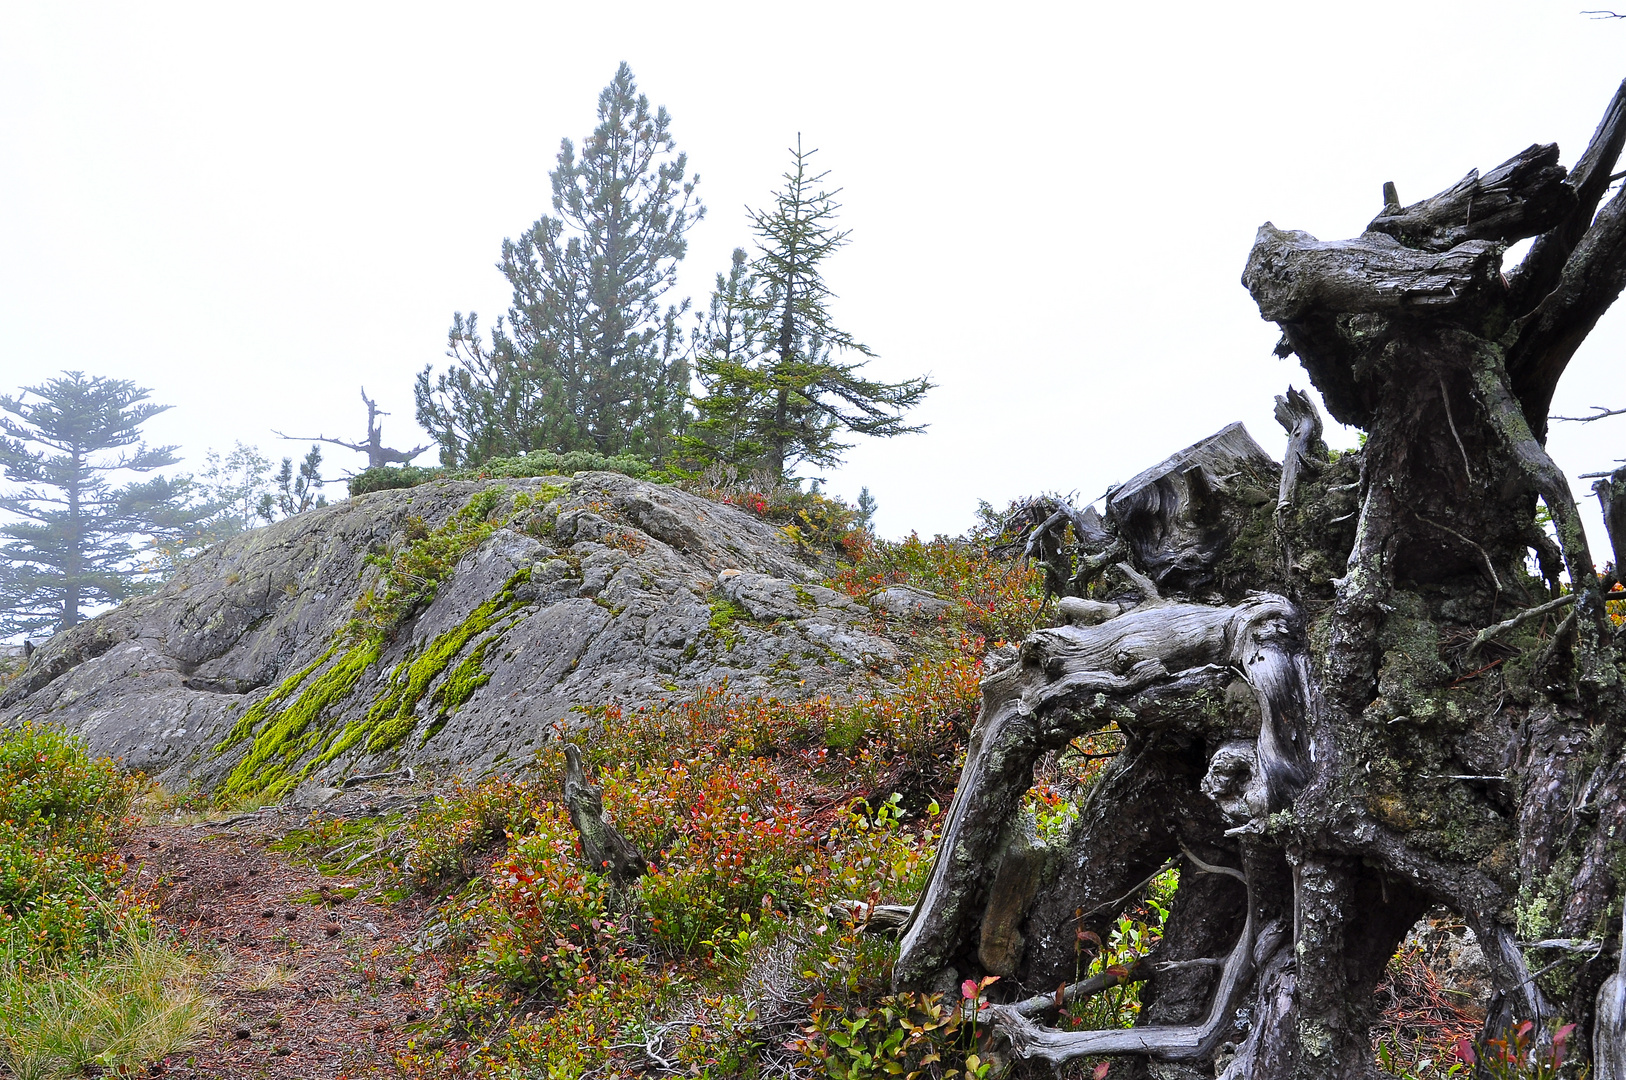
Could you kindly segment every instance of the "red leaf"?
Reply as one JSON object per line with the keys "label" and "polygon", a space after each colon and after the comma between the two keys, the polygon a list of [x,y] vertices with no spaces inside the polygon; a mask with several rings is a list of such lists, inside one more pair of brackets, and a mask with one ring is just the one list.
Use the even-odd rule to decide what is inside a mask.
{"label": "red leaf", "polygon": [[1471,1067],[1477,1063],[1477,1056],[1470,1040],[1465,1037],[1457,1041],[1455,1049],[1457,1054],[1462,1061]]}
{"label": "red leaf", "polygon": [[961,984],[962,996],[967,999],[974,999],[978,994],[978,986],[976,981],[972,979],[967,979]]}
{"label": "red leaf", "polygon": [[1102,1061],[1096,1066],[1093,1073],[1093,1080],[1103,1080],[1108,1074],[1110,1067],[1110,1063],[1106,1061]]}

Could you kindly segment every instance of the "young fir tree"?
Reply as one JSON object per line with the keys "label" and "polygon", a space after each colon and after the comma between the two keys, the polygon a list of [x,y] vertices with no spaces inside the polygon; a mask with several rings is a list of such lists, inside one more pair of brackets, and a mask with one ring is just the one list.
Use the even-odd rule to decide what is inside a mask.
{"label": "young fir tree", "polygon": [[326,484],[320,475],[322,456],[319,445],[313,444],[296,471],[291,457],[283,457],[279,471],[274,478],[275,489],[262,495],[258,514],[267,522],[274,520],[279,516],[286,517],[327,506],[327,499],[319,490]]}
{"label": "young fir tree", "polygon": [[665,108],[652,109],[624,62],[598,99],[598,126],[578,150],[564,139],[551,178],[553,214],[542,216],[519,240],[504,239],[500,267],[514,291],[506,325],[499,319],[488,350],[480,340],[476,316],[455,315],[449,338],[450,370],[435,377],[427,367],[415,387],[418,420],[437,438],[446,465],[463,465],[537,449],[635,454],[658,462],[669,453],[685,422],[690,376],[677,325],[683,306],[662,305],[686,250],[685,233],[705,212],[694,194],[697,178],[686,181],[687,156],[676,151]]}
{"label": "young fir tree", "polygon": [[798,140],[791,168],[770,209],[749,212],[760,254],[747,268],[744,251],[736,250],[729,275],[721,275],[700,338],[695,367],[707,395],[694,400],[697,417],[685,446],[699,458],[764,468],[780,478],[799,463],[834,467],[851,444],[840,440],[845,433],[889,437],[923,430],[902,419],[933,386],[925,376],[892,384],[864,378],[859,372],[873,352],[834,323],[827,306],[834,295],[823,278],[823,261],[848,242],[849,232],[835,228],[839,191],[822,187],[829,173],[809,174],[809,160],[815,151],[803,151]]}
{"label": "young fir tree", "polygon": [[0,497],[0,509],[20,519],[0,527],[0,635],[76,626],[86,606],[120,601],[130,594],[144,574],[138,557],[151,543],[189,534],[212,509],[189,506],[190,482],[159,477],[118,486],[111,475],[124,471],[144,473],[175,463],[174,447],[147,447],[141,440],[140,425],[168,407],[147,403],[149,391],[128,381],[68,373],[0,400],[0,465],[7,479],[23,486]]}

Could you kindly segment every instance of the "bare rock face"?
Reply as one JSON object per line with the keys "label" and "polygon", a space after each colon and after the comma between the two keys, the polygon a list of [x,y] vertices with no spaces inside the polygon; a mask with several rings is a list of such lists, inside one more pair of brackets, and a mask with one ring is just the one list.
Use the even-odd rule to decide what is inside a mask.
{"label": "bare rock face", "polygon": [[[449,482],[371,494],[247,533],[207,551],[160,589],[51,639],[0,699],[0,726],[46,720],[83,735],[92,749],[173,784],[229,785],[272,792],[337,785],[344,776],[409,765],[471,775],[525,762],[555,731],[580,726],[584,708],[618,702],[627,707],[725,681],[738,693],[789,697],[882,685],[900,673],[907,657],[875,630],[872,612],[844,595],[817,585],[811,558],[769,523],[689,493],[611,473],[584,473],[573,478],[514,479],[500,484]],[[383,588],[390,556],[441,531],[474,498],[498,485],[504,489],[491,518],[498,526],[459,561],[427,600],[379,635],[357,635],[354,622],[364,595]]]}

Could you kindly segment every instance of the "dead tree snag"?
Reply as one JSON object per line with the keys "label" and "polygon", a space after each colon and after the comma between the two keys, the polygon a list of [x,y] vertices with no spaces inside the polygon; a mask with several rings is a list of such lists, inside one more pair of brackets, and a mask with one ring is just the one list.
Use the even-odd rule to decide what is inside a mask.
{"label": "dead tree snag", "polygon": [[[1626,852],[1626,693],[1605,591],[1565,476],[1544,447],[1551,394],[1576,348],[1626,284],[1626,194],[1604,200],[1626,137],[1625,84],[1572,172],[1543,144],[1410,207],[1386,184],[1381,212],[1359,238],[1331,242],[1264,224],[1242,280],[1338,420],[1367,432],[1361,450],[1330,455],[1309,397],[1291,389],[1276,405],[1290,445],[1279,467],[1236,424],[1111,491],[1102,517],[1052,499],[1028,513],[1026,552],[1043,563],[1065,624],[1028,637],[1015,661],[984,679],[984,702],[927,887],[904,930],[895,984],[939,989],[980,973],[1002,975],[988,1016],[1022,1072],[1094,1055],[1119,1055],[1162,1077],[1351,1078],[1379,1075],[1369,1043],[1374,988],[1403,933],[1432,905],[1450,907],[1475,930],[1497,986],[1487,1023],[1578,1021],[1597,1050],[1594,1076],[1616,1077],[1626,1057],[1620,935]],[[1049,1026],[1058,1002],[1101,991],[1105,979],[1079,980],[1076,941],[1105,927],[1169,859],[1185,868],[1158,954],[1113,979],[1143,981],[1146,1006],[1134,1029],[1067,1032]],[[1065,843],[1038,845],[1020,807],[1040,754],[1111,722],[1127,743],[1092,788]],[[1626,472],[1598,484],[1619,565]],[[1522,265],[1503,274],[1507,245],[1536,237]]]}

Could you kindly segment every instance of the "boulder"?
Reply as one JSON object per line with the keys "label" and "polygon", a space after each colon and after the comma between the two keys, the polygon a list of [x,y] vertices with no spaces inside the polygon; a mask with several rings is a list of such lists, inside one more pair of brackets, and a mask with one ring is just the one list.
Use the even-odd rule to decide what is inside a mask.
{"label": "boulder", "polygon": [[[672,488],[606,472],[486,483],[439,481],[421,487],[372,493],[240,535],[199,555],[159,589],[56,636],[38,650],[0,698],[0,727],[47,720],[84,736],[94,753],[109,754],[172,785],[235,786],[307,793],[341,785],[347,776],[410,766],[469,777],[522,764],[557,733],[583,725],[589,709],[614,702],[630,708],[725,682],[738,694],[786,697],[883,689],[901,674],[909,656],[870,629],[865,607],[815,582],[822,575],[777,528],[745,512]],[[380,635],[358,636],[354,621],[368,591],[381,588],[389,555],[441,528],[476,496],[502,486],[496,514],[503,523],[461,559],[424,604]]]}

